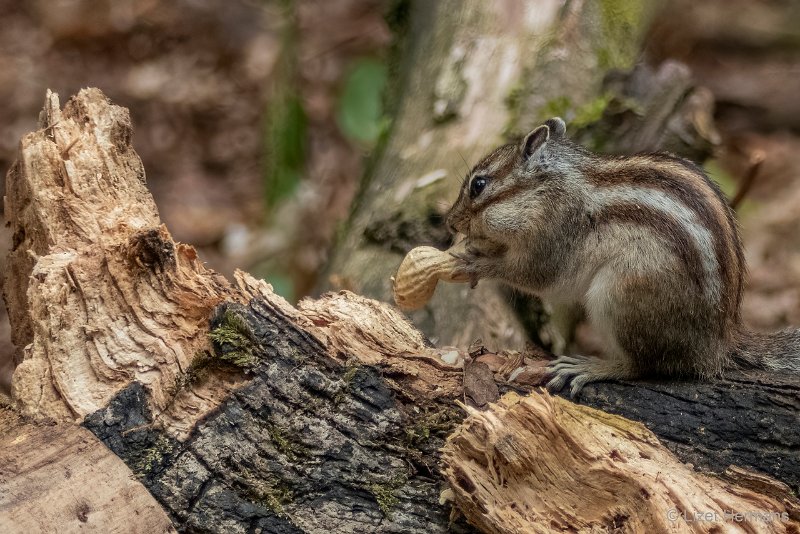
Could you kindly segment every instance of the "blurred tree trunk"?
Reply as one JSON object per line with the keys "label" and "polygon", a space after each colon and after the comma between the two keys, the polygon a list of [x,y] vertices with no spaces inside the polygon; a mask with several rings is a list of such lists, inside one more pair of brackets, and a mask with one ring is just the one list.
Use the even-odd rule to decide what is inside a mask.
{"label": "blurred tree trunk", "polygon": [[[326,288],[344,288],[385,301],[391,301],[391,277],[405,252],[423,243],[445,248],[452,242],[442,220],[470,166],[488,151],[513,135],[521,135],[553,114],[561,114],[573,126],[581,126],[602,115],[605,105],[603,79],[609,69],[630,69],[639,53],[639,36],[645,28],[650,7],[647,0],[589,2],[584,0],[524,2],[519,0],[414,2],[405,47],[398,60],[391,128],[370,170],[354,213],[333,255]],[[442,284],[430,305],[410,315],[413,322],[437,344],[464,346],[479,338],[491,348],[522,348],[528,336],[511,308],[521,298],[492,283],[482,282],[471,292],[466,286]]]}

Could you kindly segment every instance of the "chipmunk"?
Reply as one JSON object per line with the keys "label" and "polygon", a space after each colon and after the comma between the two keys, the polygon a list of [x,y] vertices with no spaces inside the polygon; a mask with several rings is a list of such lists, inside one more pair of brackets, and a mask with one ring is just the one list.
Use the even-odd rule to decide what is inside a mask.
{"label": "chipmunk", "polygon": [[495,279],[559,305],[581,304],[602,341],[605,357],[561,356],[549,364],[547,389],[560,390],[569,382],[574,397],[586,383],[606,379],[631,379],[650,376],[711,378],[734,366],[800,372],[800,330],[789,330],[768,335],[749,332],[741,326],[740,309],[746,268],[735,216],[715,183],[695,163],[664,153],[612,156],[595,154],[567,139],[565,121],[554,117],[529,133],[519,142],[498,147],[472,169],[446,219],[450,230],[466,234],[466,253],[458,255],[459,269],[475,283],[482,278]]}

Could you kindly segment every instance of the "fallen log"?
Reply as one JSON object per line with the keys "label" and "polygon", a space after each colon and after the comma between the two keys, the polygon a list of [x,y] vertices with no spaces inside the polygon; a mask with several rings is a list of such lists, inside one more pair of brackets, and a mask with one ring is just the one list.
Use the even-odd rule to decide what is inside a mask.
{"label": "fallen log", "polygon": [[[239,271],[233,283],[203,267],[190,246],[174,242],[160,220],[145,186],[143,168],[131,145],[131,126],[126,110],[110,104],[100,91],[88,88],[71,99],[61,111],[56,94],[48,94],[39,130],[21,140],[19,160],[7,177],[6,213],[15,237],[3,288],[21,360],[13,376],[13,412],[2,421],[4,439],[0,465],[2,531],[26,529],[38,503],[24,498],[47,476],[56,495],[85,498],[103,510],[121,490],[140,496],[109,513],[80,513],[88,527],[110,532],[124,524],[161,529],[167,516],[177,530],[228,532],[409,532],[528,531],[531,523],[545,529],[620,526],[637,532],[662,524],[666,506],[678,502],[688,514],[747,506],[778,515],[753,530],[788,533],[798,528],[797,499],[792,494],[798,479],[797,380],[758,374],[715,384],[597,384],[588,386],[580,400],[619,410],[651,427],[654,434],[629,421],[555,399],[537,389],[543,363],[540,353],[486,353],[481,347],[435,348],[393,307],[344,291],[290,306],[265,283]],[[615,493],[636,500],[642,466],[629,451],[646,451],[649,473],[661,470],[686,483],[646,505],[620,507],[590,476],[598,461],[616,482]],[[67,477],[48,477],[59,465],[78,465],[92,458],[85,451],[101,451],[100,442],[125,463],[131,477],[87,468]],[[754,429],[737,435],[711,435],[718,412],[746,407]],[[733,469],[734,482],[698,475],[680,459],[719,473],[729,459],[762,474]],[[76,512],[61,502],[55,514],[40,517],[52,531],[69,524]],[[573,454],[583,454],[583,463],[568,462],[547,436],[570,436]],[[61,453],[24,446],[26,434],[66,445]],[[136,518],[154,504],[145,495],[149,493],[164,511],[145,525]],[[670,522],[678,531],[697,527],[689,515]],[[722,439],[730,451],[756,451],[745,455],[717,453]],[[674,455],[657,442],[660,435],[675,443]],[[515,473],[514,493],[507,493],[505,473]],[[573,509],[576,497],[589,504],[592,513]],[[531,394],[525,398],[497,396],[511,389]],[[70,436],[79,436],[86,447],[68,447]],[[532,483],[539,471],[561,474]],[[699,490],[713,496],[714,509],[708,500],[695,497]],[[537,499],[549,494],[547,507]]]}
{"label": "fallen log", "polygon": [[444,451],[446,474],[460,509],[484,532],[622,531],[629,532],[719,532],[722,524],[758,532],[790,532],[798,527],[800,508],[785,484],[771,482],[760,487],[763,494],[746,487],[747,473],[735,474],[738,484],[694,472],[691,467],[680,462],[642,424],[546,395],[531,395],[524,398],[511,393],[485,412],[474,411],[448,441]]}

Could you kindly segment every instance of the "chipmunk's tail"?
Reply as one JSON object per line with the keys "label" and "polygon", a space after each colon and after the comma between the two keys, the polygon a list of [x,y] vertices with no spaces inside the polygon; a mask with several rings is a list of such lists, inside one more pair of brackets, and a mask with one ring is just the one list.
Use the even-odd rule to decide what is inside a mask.
{"label": "chipmunk's tail", "polygon": [[747,369],[760,369],[780,371],[785,371],[796,374],[800,374],[800,329],[788,329],[773,333],[759,333],[742,330],[737,333],[733,346],[729,354],[737,367]]}

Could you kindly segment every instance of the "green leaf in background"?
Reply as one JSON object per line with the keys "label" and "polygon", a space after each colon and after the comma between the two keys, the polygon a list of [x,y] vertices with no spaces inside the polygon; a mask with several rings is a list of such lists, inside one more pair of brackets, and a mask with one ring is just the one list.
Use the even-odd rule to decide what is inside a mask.
{"label": "green leaf in background", "polygon": [[354,141],[371,147],[380,135],[385,123],[383,116],[383,106],[382,95],[387,81],[387,67],[382,63],[374,59],[361,59],[356,61],[351,72],[344,82],[344,88],[338,103],[337,120],[340,128],[344,135]]}
{"label": "green leaf in background", "polygon": [[279,263],[275,258],[271,258],[252,265],[249,269],[250,273],[257,278],[264,280],[272,285],[273,291],[284,298],[291,303],[295,303],[298,296],[295,290],[295,286],[291,276]]}
{"label": "green leaf in background", "polygon": [[274,206],[294,192],[302,176],[305,164],[306,138],[307,119],[303,108],[299,99],[293,95],[284,94],[270,107],[267,137],[268,146],[267,153],[266,184],[267,206]]}
{"label": "green leaf in background", "polygon": [[721,167],[716,159],[708,159],[703,165],[703,167],[709,177],[710,178],[717,183],[722,191],[728,199],[732,198],[736,193],[737,185],[736,181]]}
{"label": "green leaf in background", "polygon": [[[739,182],[720,166],[718,160],[712,158],[707,160],[703,165],[704,170],[711,179],[717,183],[728,201],[735,196],[740,186]],[[758,211],[758,206],[756,202],[746,197],[736,210],[738,218],[740,222]]]}
{"label": "green leaf in background", "polygon": [[290,302],[295,302],[296,300],[294,285],[291,279],[288,275],[280,274],[274,272],[264,277],[264,279],[272,285],[274,292],[283,297]]}

